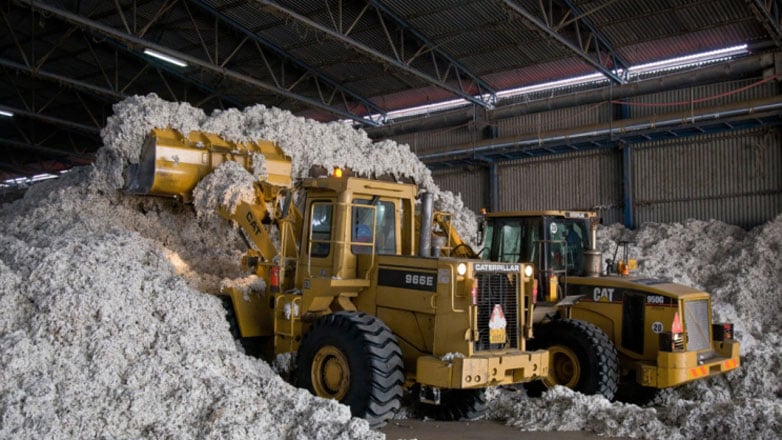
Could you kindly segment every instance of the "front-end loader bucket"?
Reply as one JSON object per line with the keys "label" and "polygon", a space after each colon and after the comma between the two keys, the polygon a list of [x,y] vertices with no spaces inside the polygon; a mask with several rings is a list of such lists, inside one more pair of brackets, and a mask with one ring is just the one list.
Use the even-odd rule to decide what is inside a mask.
{"label": "front-end loader bucket", "polygon": [[187,138],[175,129],[156,129],[151,130],[144,143],[140,163],[127,169],[125,191],[136,194],[170,196],[179,197],[188,203],[192,197],[192,191],[200,180],[223,163],[229,161],[237,162],[250,172],[262,161],[267,175],[259,179],[274,185],[288,187],[292,184],[291,169],[291,159],[273,142],[264,140],[238,143],[225,140],[214,134],[198,131],[189,132]]}

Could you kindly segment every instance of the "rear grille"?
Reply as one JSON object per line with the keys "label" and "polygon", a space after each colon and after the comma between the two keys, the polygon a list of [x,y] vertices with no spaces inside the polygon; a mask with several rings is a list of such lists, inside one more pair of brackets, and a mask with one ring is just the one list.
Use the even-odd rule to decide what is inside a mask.
{"label": "rear grille", "polygon": [[[479,339],[475,344],[475,351],[511,348],[519,348],[518,333],[518,292],[517,288],[518,278],[518,273],[477,273],[478,287],[478,311],[477,322],[479,333]],[[504,344],[489,344],[489,321],[495,304],[501,305],[507,323],[506,332],[508,341]]]}
{"label": "rear grille", "polygon": [[689,351],[697,351],[711,349],[710,336],[711,327],[709,323],[709,304],[707,300],[697,300],[695,301],[684,301],[684,320],[685,330],[687,334],[687,344],[686,349]]}

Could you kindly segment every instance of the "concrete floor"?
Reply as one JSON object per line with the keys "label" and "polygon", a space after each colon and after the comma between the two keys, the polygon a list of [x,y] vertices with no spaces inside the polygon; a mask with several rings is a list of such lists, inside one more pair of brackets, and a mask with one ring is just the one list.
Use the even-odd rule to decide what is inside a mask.
{"label": "concrete floor", "polygon": [[429,420],[406,419],[404,420],[392,420],[384,427],[379,430],[386,434],[387,440],[498,440],[532,439],[553,440],[607,439],[590,433],[576,432],[524,432],[495,421],[481,420],[469,422],[445,422]]}

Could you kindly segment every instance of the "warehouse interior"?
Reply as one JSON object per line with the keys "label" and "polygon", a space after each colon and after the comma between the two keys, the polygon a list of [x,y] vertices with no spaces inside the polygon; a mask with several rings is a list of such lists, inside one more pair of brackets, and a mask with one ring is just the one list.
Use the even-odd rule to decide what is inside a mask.
{"label": "warehouse interior", "polygon": [[[778,371],[782,277],[782,24],[777,0],[12,0],[0,4],[0,293],[0,437],[83,438],[468,438],[728,438],[776,438],[782,422],[782,375]],[[491,340],[496,308],[479,311],[478,267],[508,271],[497,278],[510,280],[522,266],[485,265],[487,217],[521,211],[598,219],[581,231],[599,268],[591,276],[636,280],[634,286],[593,282],[573,300],[553,276],[529,285],[529,298],[506,308],[530,311],[528,326],[517,325],[504,343],[534,348],[532,307],[574,306],[585,297],[623,307],[619,321],[595,318],[617,347],[645,332],[682,334],[679,313],[693,297],[705,305],[684,320],[705,348],[686,359],[700,367],[677,367],[686,378],[649,378],[657,363],[638,357],[645,384],[660,384],[649,402],[623,403],[613,392],[634,374],[618,363],[610,367],[611,396],[556,385],[537,399],[526,384],[490,387],[483,397],[447,400],[459,420],[482,404],[480,419],[447,426],[420,412],[415,403],[440,401],[440,391],[424,394],[408,368],[396,383],[375,419],[321,395],[350,362],[325,364],[321,390],[309,392],[295,378],[301,340],[331,315],[382,308],[360,295],[390,290],[386,302],[427,315],[414,325],[421,333],[452,321],[475,309],[475,330],[452,326],[449,342]],[[342,290],[305,319],[293,305],[316,277],[290,280],[313,260],[314,229],[302,228],[280,242],[279,212],[258,215],[258,224],[227,215],[249,177],[250,197],[258,197],[256,170],[214,168],[189,181],[187,196],[175,181],[167,193],[132,189],[148,147],[170,135],[177,152],[212,151],[214,141],[189,143],[175,130],[217,133],[233,150],[250,135],[278,142],[285,168],[299,191],[310,164],[376,179],[380,186],[415,181],[419,198],[396,210],[400,220],[389,267],[361,263],[356,242],[328,237],[343,247],[355,280],[322,263],[320,277]],[[274,299],[265,310],[292,327],[271,335],[291,344],[268,362],[252,355],[235,303],[263,291]],[[424,193],[434,194],[434,216],[441,208],[472,253],[445,255],[436,245],[421,251]],[[453,368],[466,356],[437,341],[420,367]],[[656,334],[641,348],[667,359],[670,342]],[[270,250],[248,239],[247,226],[272,235]],[[639,309],[665,306],[665,317],[646,322]],[[562,318],[562,310],[540,315],[534,329]],[[362,317],[363,326],[378,329],[382,319]],[[371,272],[413,267],[384,278]],[[383,341],[410,336],[406,327]],[[292,299],[287,308],[275,309],[279,298]],[[167,164],[176,170],[181,158],[175,154]],[[399,326],[401,315],[387,314],[388,321]],[[457,261],[472,268],[457,276]]]}
{"label": "warehouse interior", "polygon": [[[434,172],[438,183],[460,194],[472,210],[543,209],[557,207],[601,209],[606,220],[632,226],[648,221],[714,218],[748,227],[763,223],[780,211],[779,104],[779,50],[782,38],[777,1],[537,1],[491,0],[426,2],[395,1],[130,1],[10,1],[2,9],[3,25],[0,100],[3,157],[0,164],[3,198],[15,198],[29,182],[90,162],[101,145],[100,132],[114,104],[132,95],[154,93],[166,100],[188,102],[207,111],[263,103],[320,121],[349,120],[376,140],[389,139],[408,145]],[[708,170],[687,168],[694,163],[712,165]],[[180,65],[147,54],[166,54]]]}

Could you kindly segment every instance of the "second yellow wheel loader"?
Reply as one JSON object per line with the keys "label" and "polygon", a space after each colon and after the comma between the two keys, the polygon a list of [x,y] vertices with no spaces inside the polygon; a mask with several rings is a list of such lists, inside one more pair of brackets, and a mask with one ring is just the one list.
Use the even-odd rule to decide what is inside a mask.
{"label": "second yellow wheel loader", "polygon": [[[482,258],[503,263],[528,262],[535,264],[538,293],[535,299],[535,336],[529,346],[548,349],[551,355],[549,373],[543,380],[527,386],[534,392],[540,392],[545,386],[565,385],[588,394],[602,394],[609,398],[641,403],[653,397],[657,390],[721,374],[740,366],[739,343],[733,339],[733,326],[729,323],[712,323],[711,295],[703,291],[654,277],[631,276],[637,262],[628,258],[626,243],[620,243],[625,252],[618,259],[617,252],[604,263],[596,244],[597,214],[589,211],[520,211],[487,213],[482,224]],[[596,369],[603,368],[597,360],[617,356],[620,374],[612,381]]]}

